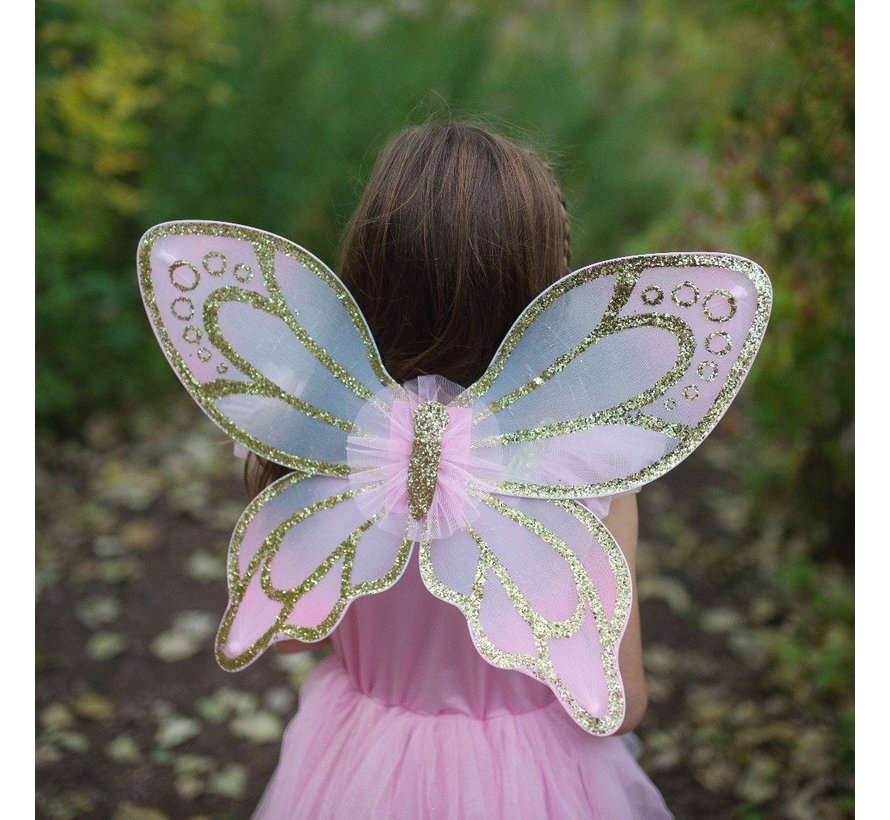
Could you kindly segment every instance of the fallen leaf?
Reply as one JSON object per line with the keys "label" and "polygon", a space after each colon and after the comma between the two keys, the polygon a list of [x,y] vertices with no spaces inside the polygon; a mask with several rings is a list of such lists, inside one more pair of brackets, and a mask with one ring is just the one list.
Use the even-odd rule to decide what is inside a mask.
{"label": "fallen leaf", "polygon": [[700,619],[700,625],[703,631],[712,634],[724,634],[729,633],[739,628],[742,623],[742,619],[738,612],[727,607],[718,607],[704,612]]}
{"label": "fallen leaf", "polygon": [[106,631],[99,631],[89,638],[85,647],[85,652],[90,659],[101,662],[114,658],[124,653],[128,646],[126,638],[121,633]]}
{"label": "fallen leaf", "polygon": [[190,635],[202,640],[206,639],[215,633],[218,622],[217,616],[208,612],[192,610],[181,613],[176,617],[172,628],[176,631]]}
{"label": "fallen leaf", "polygon": [[53,820],[71,820],[94,811],[96,807],[95,801],[90,795],[82,791],[69,791],[58,795],[47,802],[45,806],[45,816]]}
{"label": "fallen leaf", "polygon": [[160,543],[161,533],[157,526],[147,521],[140,520],[126,522],[121,528],[121,538],[126,547],[132,550],[143,551],[153,550]]}
{"label": "fallen leaf", "polygon": [[191,754],[180,754],[175,757],[173,764],[173,769],[177,774],[186,775],[197,775],[206,774],[217,768],[217,762],[213,759],[207,756]]}
{"label": "fallen leaf", "polygon": [[104,560],[98,563],[97,574],[99,580],[111,584],[117,584],[140,579],[142,575],[142,566],[136,558],[116,558]]}
{"label": "fallen leaf", "polygon": [[199,735],[201,731],[201,725],[196,719],[174,715],[162,720],[158,730],[155,735],[155,742],[164,749],[171,749]]}
{"label": "fallen leaf", "polygon": [[158,471],[143,465],[128,464],[109,459],[102,468],[98,485],[97,494],[100,499],[117,504],[131,510],[139,512],[143,511],[160,495],[163,486],[160,474]]}
{"label": "fallen leaf", "polygon": [[747,770],[736,784],[735,793],[745,800],[756,805],[760,805],[767,802],[778,794],[778,786],[777,777],[779,770],[779,761],[764,754],[755,754],[752,758]]}
{"label": "fallen leaf", "polygon": [[139,762],[142,758],[142,753],[137,743],[133,737],[127,734],[123,734],[116,737],[106,745],[105,750],[106,755],[116,763],[125,764],[131,764]]}
{"label": "fallen leaf", "polygon": [[669,606],[672,611],[678,614],[683,614],[689,610],[691,603],[691,596],[687,589],[679,580],[666,576],[651,576],[641,580],[638,585],[640,600],[661,599]]}
{"label": "fallen leaf", "polygon": [[231,707],[221,702],[214,697],[202,698],[195,702],[195,709],[201,717],[209,722],[217,724],[224,722],[232,712]]}
{"label": "fallen leaf", "polygon": [[49,704],[40,711],[39,718],[41,725],[47,729],[59,729],[71,726],[74,722],[74,716],[66,705],[60,702],[54,702]]}
{"label": "fallen leaf", "polygon": [[239,690],[229,687],[223,687],[215,693],[214,698],[233,712],[240,714],[252,713],[256,711],[258,707],[258,701],[256,696],[252,693]]}
{"label": "fallen leaf", "polygon": [[184,660],[194,656],[201,650],[203,641],[199,641],[188,635],[173,631],[163,632],[151,641],[150,648],[154,655],[165,662],[174,662]]}
{"label": "fallen leaf", "polygon": [[113,817],[113,820],[169,820],[169,815],[157,808],[138,805],[127,801],[119,805]]}
{"label": "fallen leaf", "polygon": [[93,596],[78,604],[75,609],[75,614],[78,620],[87,628],[94,629],[112,622],[120,616],[121,608],[117,599],[111,596]]}
{"label": "fallen leaf", "polygon": [[78,753],[82,753],[88,751],[90,747],[89,740],[84,734],[70,730],[61,730],[51,735],[55,744],[67,751]]}
{"label": "fallen leaf", "polygon": [[198,551],[190,554],[187,564],[187,570],[189,575],[193,578],[203,581],[216,581],[225,579],[225,559],[204,551]]}
{"label": "fallen leaf", "polygon": [[233,763],[221,770],[212,774],[208,780],[207,787],[208,791],[219,796],[239,800],[243,798],[247,788],[248,779],[246,768],[240,764]]}
{"label": "fallen leaf", "polygon": [[108,720],[115,715],[115,706],[113,702],[104,696],[97,693],[88,692],[82,695],[71,703],[73,709],[76,714],[89,720],[102,721]]}
{"label": "fallen leaf", "polygon": [[281,686],[270,689],[263,696],[263,701],[268,708],[277,713],[282,714],[292,714],[296,700],[296,694],[292,689]]}
{"label": "fallen leaf", "polygon": [[37,743],[35,750],[35,768],[41,768],[52,765],[60,761],[63,757],[62,752],[55,746],[51,743]]}
{"label": "fallen leaf", "polygon": [[194,775],[178,775],[174,781],[174,789],[178,796],[184,800],[193,800],[202,794],[205,789],[205,783],[203,779]]}
{"label": "fallen leaf", "polygon": [[318,658],[311,652],[294,653],[275,655],[274,660],[275,664],[283,671],[289,675],[290,683],[294,689],[298,689],[307,676],[318,663]]}
{"label": "fallen leaf", "polygon": [[280,740],[284,727],[280,718],[272,713],[264,711],[259,711],[254,713],[241,715],[232,720],[228,729],[236,736],[245,738],[255,743],[274,743]]}

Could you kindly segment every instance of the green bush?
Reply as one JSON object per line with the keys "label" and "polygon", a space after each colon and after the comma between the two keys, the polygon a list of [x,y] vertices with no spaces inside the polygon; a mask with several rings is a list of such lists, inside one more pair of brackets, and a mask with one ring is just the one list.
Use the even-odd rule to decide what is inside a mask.
{"label": "green bush", "polygon": [[773,320],[746,394],[745,415],[755,457],[747,473],[752,494],[786,509],[815,551],[847,555],[852,521],[852,134],[852,2],[687,4],[674,0],[559,4],[555,9],[501,2],[287,2],[232,0],[135,0],[114,4],[77,0],[41,0],[37,6],[37,72],[38,186],[37,222],[38,422],[73,434],[96,408],[118,408],[161,395],[174,383],[153,343],[136,291],[133,254],[140,234],[153,223],[178,218],[210,218],[247,223],[288,236],[334,263],[339,237],[379,147],[394,130],[431,116],[477,117],[544,152],[554,163],[569,197],[577,265],[627,253],[705,247],[747,254],[765,266],[776,286]]}

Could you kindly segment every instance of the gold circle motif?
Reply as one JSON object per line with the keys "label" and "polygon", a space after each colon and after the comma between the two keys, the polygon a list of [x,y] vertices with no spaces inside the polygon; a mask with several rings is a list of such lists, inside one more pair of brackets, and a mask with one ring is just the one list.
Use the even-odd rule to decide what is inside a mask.
{"label": "gold circle motif", "polygon": [[683,397],[686,399],[691,401],[697,398],[699,394],[699,390],[697,386],[690,384],[685,387],[683,391]]}
{"label": "gold circle motif", "polygon": [[[708,335],[704,344],[706,351],[713,355],[723,356],[728,354],[732,349],[732,340],[728,333],[724,331],[715,331]],[[713,343],[716,338],[722,339],[724,343],[722,347],[715,348]]]}
{"label": "gold circle motif", "polygon": [[201,347],[197,352],[197,356],[202,362],[206,362],[210,360],[212,356],[211,351],[204,347]]}
{"label": "gold circle motif", "polygon": [[[195,266],[183,260],[180,260],[173,263],[169,268],[169,277],[172,285],[179,290],[185,292],[194,290],[198,285],[200,281],[200,275]],[[193,281],[189,284],[178,281],[176,275],[181,269],[186,268],[192,273]]]}
{"label": "gold circle motif", "polygon": [[699,376],[703,381],[710,382],[714,381],[718,374],[718,367],[716,363],[710,360],[699,363],[697,370]]}
{"label": "gold circle motif", "polygon": [[228,365],[224,363],[219,363],[221,364],[218,364],[216,369],[219,374],[223,374],[227,372],[228,370]]}
{"label": "gold circle motif", "polygon": [[227,265],[226,257],[222,253],[215,251],[211,251],[204,255],[203,260],[204,269],[211,275],[216,276],[220,276],[225,272]]}
{"label": "gold circle motif", "polygon": [[237,263],[233,269],[233,276],[238,282],[245,283],[249,282],[252,278],[253,274],[251,267],[244,263]]}
{"label": "gold circle motif", "polygon": [[[737,310],[737,303],[734,296],[728,291],[724,289],[713,289],[705,299],[703,305],[703,311],[709,320],[715,322],[725,322],[730,320],[735,314]],[[729,307],[729,311],[728,315],[717,315],[709,308],[709,304],[714,297],[723,297],[726,301]]]}
{"label": "gold circle motif", "polygon": [[[681,307],[692,307],[698,300],[699,296],[699,292],[695,285],[687,281],[673,288],[672,293],[672,299],[674,303]],[[688,293],[681,296],[680,292],[685,289],[688,289]]]}
{"label": "gold circle motif", "polygon": [[649,306],[656,306],[662,303],[664,296],[662,289],[655,285],[650,285],[644,289],[641,295],[642,301]]}
{"label": "gold circle motif", "polygon": [[194,306],[192,300],[187,297],[177,297],[172,301],[170,308],[172,315],[176,318],[182,321],[187,321],[191,319],[194,314]]}
{"label": "gold circle motif", "polygon": [[200,342],[202,337],[202,333],[200,329],[193,325],[188,325],[183,332],[182,337],[188,344],[196,344]]}
{"label": "gold circle motif", "polygon": [[669,410],[673,410],[676,406],[676,400],[672,398],[669,398],[664,401],[664,407]]}

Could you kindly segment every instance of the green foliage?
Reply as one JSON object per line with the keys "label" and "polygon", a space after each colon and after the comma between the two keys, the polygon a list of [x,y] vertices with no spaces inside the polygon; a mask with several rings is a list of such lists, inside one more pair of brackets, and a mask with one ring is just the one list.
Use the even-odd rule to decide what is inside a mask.
{"label": "green foliage", "polygon": [[852,523],[852,221],[852,4],[844,2],[688,4],[671,0],[560,2],[551,8],[502,2],[340,2],[213,0],[135,0],[114,4],[75,0],[42,0],[37,4],[38,254],[38,416],[41,424],[73,432],[93,408],[120,406],[162,395],[173,381],[153,342],[136,291],[133,258],[139,235],[151,224],[169,219],[205,217],[248,223],[289,236],[335,263],[338,240],[378,149],[393,131],[429,117],[477,117],[540,150],[554,162],[569,197],[577,265],[626,253],[700,247],[737,251],[761,262],[776,283],[773,320],[746,396],[753,458],[746,478],[752,493],[793,513],[793,527],[806,533],[809,549],[845,555]]}
{"label": "green foliage", "polygon": [[64,0],[37,4],[37,128],[38,136],[37,233],[38,420],[63,431],[76,431],[85,412],[100,406],[115,406],[153,394],[172,381],[162,360],[149,355],[150,334],[134,288],[133,259],[145,207],[152,194],[142,183],[153,133],[152,121],[165,100],[165,91],[184,95],[200,77],[176,72],[193,54],[210,66],[216,54],[212,47],[203,48],[200,39],[182,39],[183,29],[170,19],[156,20],[151,2],[100,6],[85,0]]}
{"label": "green foliage", "polygon": [[[769,44],[722,104],[717,99],[706,120],[713,169],[706,186],[690,187],[684,204],[647,232],[649,242],[677,240],[730,249],[756,259],[770,273],[775,289],[774,309],[768,334],[752,374],[747,408],[752,422],[752,449],[761,455],[749,467],[749,481],[765,501],[790,513],[792,528],[806,535],[810,552],[852,560],[853,434],[853,270],[853,83],[852,2],[815,3],[792,0],[784,3],[762,3],[754,7],[760,22],[757,33]],[[737,26],[751,18],[751,3],[724,7],[723,25]]]}
{"label": "green foliage", "polygon": [[[775,676],[799,687],[803,681],[819,698],[830,702],[834,699],[841,700],[852,691],[854,680],[854,599],[852,585],[846,575],[824,567],[809,559],[787,561],[777,569],[776,576],[784,590],[798,599],[794,616],[775,637],[773,648],[776,657]],[[842,734],[845,730],[842,725],[838,731]]]}
{"label": "green foliage", "polygon": [[139,234],[155,221],[200,216],[250,223],[294,238],[333,261],[338,239],[378,148],[395,129],[432,116],[477,116],[554,156],[572,202],[578,263],[621,253],[627,241],[673,202],[690,151],[681,141],[689,121],[672,103],[668,88],[691,88],[695,68],[683,61],[683,40],[667,22],[663,3],[648,3],[639,17],[627,14],[620,2],[607,3],[593,13],[585,4],[566,4],[558,15],[496,3],[457,7],[444,3],[373,7],[363,3],[246,3],[235,0],[176,0],[160,5],[143,0],[108,5],[79,0],[45,0],[37,5],[38,43],[38,417],[43,424],[75,432],[89,410],[149,398],[172,381],[152,344],[137,296],[132,260]]}

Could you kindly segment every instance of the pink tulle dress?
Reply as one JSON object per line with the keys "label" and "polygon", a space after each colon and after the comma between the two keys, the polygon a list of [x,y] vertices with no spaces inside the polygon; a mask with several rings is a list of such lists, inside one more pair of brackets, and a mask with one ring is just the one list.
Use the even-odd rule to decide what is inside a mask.
{"label": "pink tulle dress", "polygon": [[258,818],[560,818],[671,818],[661,795],[635,761],[628,738],[591,736],[574,723],[547,686],[519,672],[495,668],[482,659],[474,648],[465,619],[456,608],[434,597],[422,584],[415,552],[402,578],[389,591],[355,600],[332,637],[335,653],[313,671],[302,686],[300,708],[284,734],[279,764],[254,816]]}

